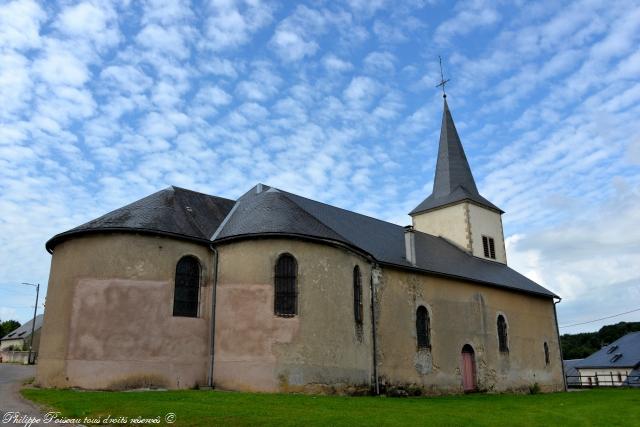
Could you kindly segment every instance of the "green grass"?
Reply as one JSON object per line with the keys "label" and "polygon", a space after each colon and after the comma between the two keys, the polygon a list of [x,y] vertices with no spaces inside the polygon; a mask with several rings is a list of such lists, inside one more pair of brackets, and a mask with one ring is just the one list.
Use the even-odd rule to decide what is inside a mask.
{"label": "green grass", "polygon": [[565,393],[526,395],[487,395],[481,394],[439,397],[405,398],[317,396],[282,394],[259,394],[212,391],[103,392],[89,392],[27,388],[22,391],[24,397],[46,406],[60,411],[69,418],[96,417],[109,415],[116,416],[152,418],[171,412],[176,414],[175,426],[206,426],[217,425],[252,426],[401,426],[424,425],[447,426],[596,426],[640,426],[640,390],[622,389],[604,389]]}

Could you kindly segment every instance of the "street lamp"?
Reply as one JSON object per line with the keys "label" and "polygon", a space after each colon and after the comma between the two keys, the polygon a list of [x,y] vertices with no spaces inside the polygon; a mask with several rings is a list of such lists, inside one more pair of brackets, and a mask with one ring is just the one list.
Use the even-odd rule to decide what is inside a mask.
{"label": "street lamp", "polygon": [[36,287],[36,299],[34,308],[34,312],[32,324],[32,329],[31,333],[29,350],[28,359],[28,364],[33,364],[31,359],[32,353],[32,348],[35,329],[35,325],[37,310],[38,301],[39,293],[39,288],[40,284],[35,284],[27,283],[23,282],[22,285],[27,285]]}

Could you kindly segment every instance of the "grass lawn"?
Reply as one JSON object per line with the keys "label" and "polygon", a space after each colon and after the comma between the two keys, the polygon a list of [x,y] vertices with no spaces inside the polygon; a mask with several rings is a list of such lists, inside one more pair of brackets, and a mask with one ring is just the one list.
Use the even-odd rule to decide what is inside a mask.
{"label": "grass lawn", "polygon": [[26,398],[59,411],[66,417],[75,418],[107,416],[152,418],[160,416],[163,420],[166,413],[171,412],[176,414],[175,426],[237,425],[242,426],[352,426],[369,425],[374,426],[419,425],[452,426],[472,425],[487,426],[640,426],[640,390],[624,389],[604,389],[565,393],[526,395],[489,395],[481,394],[439,397],[404,398],[319,396],[208,391],[101,392],[86,392],[67,390],[49,390],[26,388],[22,392]]}

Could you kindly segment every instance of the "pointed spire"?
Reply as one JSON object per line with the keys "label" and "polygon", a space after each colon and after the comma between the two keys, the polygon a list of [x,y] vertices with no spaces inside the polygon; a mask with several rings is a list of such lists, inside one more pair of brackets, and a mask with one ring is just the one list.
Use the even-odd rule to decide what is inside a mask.
{"label": "pointed spire", "polygon": [[477,188],[461,142],[456,129],[452,116],[445,97],[440,137],[437,163],[433,189],[433,195],[437,197],[443,197],[453,192],[457,187],[461,186],[471,193],[478,194]]}
{"label": "pointed spire", "polygon": [[469,200],[502,213],[503,211],[480,195],[478,190],[446,100],[444,95],[444,105],[436,169],[432,194],[412,211],[411,215],[464,200]]}

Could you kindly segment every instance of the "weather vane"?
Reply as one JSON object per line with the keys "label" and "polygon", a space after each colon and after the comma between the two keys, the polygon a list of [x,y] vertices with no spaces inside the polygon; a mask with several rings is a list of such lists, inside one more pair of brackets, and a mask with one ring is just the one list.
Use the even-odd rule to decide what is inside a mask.
{"label": "weather vane", "polygon": [[439,60],[441,76],[441,80],[438,85],[435,86],[437,87],[441,87],[443,92],[443,98],[446,98],[445,85],[451,80],[449,79],[444,79],[441,56],[439,56]]}

